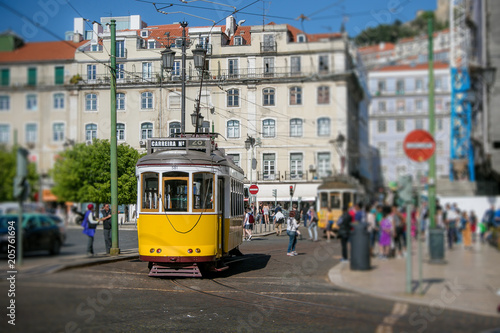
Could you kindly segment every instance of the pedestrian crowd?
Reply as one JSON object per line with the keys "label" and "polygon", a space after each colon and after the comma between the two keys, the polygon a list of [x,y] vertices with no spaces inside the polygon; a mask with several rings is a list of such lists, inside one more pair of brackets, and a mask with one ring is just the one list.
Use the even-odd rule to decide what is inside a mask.
{"label": "pedestrian crowd", "polygon": [[[342,251],[342,262],[348,261],[348,248],[353,228],[353,223],[363,224],[368,232],[370,241],[370,255],[385,260],[392,258],[406,258],[406,232],[409,224],[412,238],[425,237],[429,228],[429,207],[427,202],[423,201],[419,206],[412,206],[408,216],[406,207],[396,205],[390,206],[377,203],[366,205],[362,203],[350,204],[340,214],[329,208],[317,212],[313,205],[304,204],[298,209],[295,205],[288,211],[283,210],[280,205],[273,207],[266,203],[260,203],[258,207],[253,204],[247,208],[244,221],[245,229],[245,240],[251,240],[251,230],[253,226],[253,222],[249,225],[250,215],[255,223],[270,224],[274,225],[276,236],[281,236],[284,230],[289,237],[287,252],[288,257],[297,255],[295,248],[298,240],[302,237],[300,229],[302,225],[306,228],[310,241],[319,242],[319,236],[326,235],[326,243],[336,238],[340,240]],[[446,232],[448,248],[452,249],[455,244],[462,244],[466,248],[471,248],[473,242],[478,241],[485,242],[491,235],[491,228],[500,226],[500,208],[496,211],[493,206],[485,212],[484,216],[479,220],[475,212],[462,210],[455,204],[446,204],[443,209],[437,200],[436,207],[436,226]],[[320,221],[324,222],[320,229]]]}

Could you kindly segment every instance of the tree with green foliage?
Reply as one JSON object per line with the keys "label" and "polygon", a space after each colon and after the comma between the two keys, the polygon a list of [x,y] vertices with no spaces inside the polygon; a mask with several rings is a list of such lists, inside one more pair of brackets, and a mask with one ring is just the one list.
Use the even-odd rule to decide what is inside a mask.
{"label": "tree with green foliage", "polygon": [[[51,173],[55,183],[52,191],[61,201],[109,203],[111,200],[110,152],[110,144],[109,140],[100,140],[96,139],[91,146],[81,143],[61,153],[56,161]],[[117,154],[118,200],[118,204],[132,204],[136,202],[137,192],[137,181],[135,175],[135,166],[141,155],[135,149],[126,144],[121,144],[117,146]]]}
{"label": "tree with green foliage", "polygon": [[434,29],[437,31],[447,28],[448,23],[437,22],[433,11],[425,11],[412,21],[408,23],[404,24],[399,20],[395,20],[393,24],[381,24],[375,27],[366,28],[354,38],[356,45],[360,46],[373,45],[382,42],[396,43],[399,40],[403,38],[412,37],[427,33],[427,22],[429,18],[432,18],[434,22]]}
{"label": "tree with green foliage", "polygon": [[[17,147],[15,146],[9,150],[4,146],[0,146],[0,165],[2,166],[0,169],[0,179],[2,179],[2,186],[0,186],[0,202],[9,201],[15,201],[14,194],[13,195],[14,179],[16,175],[17,162],[16,164],[17,154]],[[39,188],[39,176],[36,170],[36,163],[28,163],[28,181],[30,185],[30,193],[29,198],[34,199],[34,194],[38,192]]]}

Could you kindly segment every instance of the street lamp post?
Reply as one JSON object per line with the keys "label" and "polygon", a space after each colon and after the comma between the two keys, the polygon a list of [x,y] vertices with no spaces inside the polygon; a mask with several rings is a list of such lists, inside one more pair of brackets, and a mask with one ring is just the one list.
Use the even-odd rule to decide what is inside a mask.
{"label": "street lamp post", "polygon": [[341,174],[344,174],[345,162],[345,158],[344,145],[346,140],[344,135],[340,132],[335,140],[330,140],[330,141],[334,146],[338,154],[340,159],[341,169]]}
{"label": "street lamp post", "polygon": [[[187,22],[180,22],[182,29],[183,27],[182,38],[182,61],[181,84],[182,82],[181,91],[181,133],[184,134],[185,132],[186,88],[186,49],[187,45],[186,36],[186,30]],[[203,82],[203,73],[205,61],[206,50],[201,47],[201,45],[197,45],[196,49],[192,51],[195,68],[202,70],[202,81],[200,85],[200,96],[201,94],[201,89]],[[161,53],[163,69],[172,70],[174,66],[175,53],[168,44],[165,49]],[[199,126],[200,128],[204,118],[199,114],[200,104],[200,100],[198,98],[195,113],[200,119],[193,118],[193,114],[191,115],[192,119],[192,123],[195,128],[196,133]]]}
{"label": "street lamp post", "polygon": [[[252,137],[247,135],[247,139],[245,141],[245,146],[246,150],[250,150],[251,148],[251,164],[249,172],[250,174],[250,185],[254,184],[252,179],[254,177],[252,176],[254,167],[254,164],[256,164],[256,160],[254,163],[255,158],[254,157],[254,149],[256,140]],[[251,205],[252,201],[252,196],[250,193],[249,205]]]}

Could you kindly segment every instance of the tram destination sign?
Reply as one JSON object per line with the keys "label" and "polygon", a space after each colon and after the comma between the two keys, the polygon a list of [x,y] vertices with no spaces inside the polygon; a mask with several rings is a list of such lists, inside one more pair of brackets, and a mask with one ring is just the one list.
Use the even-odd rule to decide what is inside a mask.
{"label": "tram destination sign", "polygon": [[185,148],[186,146],[186,141],[185,139],[181,140],[175,140],[169,139],[161,140],[163,139],[159,139],[155,140],[151,140],[151,147],[154,148],[174,148],[178,147],[181,148]]}
{"label": "tram destination sign", "polygon": [[185,148],[187,147],[193,149],[205,149],[207,146],[207,140],[196,138],[195,139],[191,138],[192,139],[154,139],[150,140],[150,148]]}

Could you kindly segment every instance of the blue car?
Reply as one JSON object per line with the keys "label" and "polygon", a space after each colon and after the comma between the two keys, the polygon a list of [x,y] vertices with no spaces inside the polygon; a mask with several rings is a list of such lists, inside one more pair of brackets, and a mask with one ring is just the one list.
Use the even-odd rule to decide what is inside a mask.
{"label": "blue car", "polygon": [[[53,255],[58,254],[63,243],[63,236],[60,231],[59,227],[55,221],[47,215],[39,213],[25,213],[23,216],[23,251],[37,251],[46,250]],[[17,242],[17,227],[18,215],[14,214],[0,215],[0,253],[7,253],[9,241],[9,235],[13,235],[12,227],[9,234],[9,225],[15,225],[11,222],[16,222],[15,236],[16,240],[14,244],[9,243],[18,247]]]}

